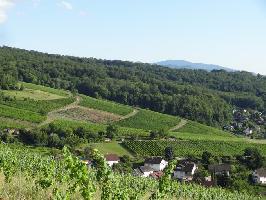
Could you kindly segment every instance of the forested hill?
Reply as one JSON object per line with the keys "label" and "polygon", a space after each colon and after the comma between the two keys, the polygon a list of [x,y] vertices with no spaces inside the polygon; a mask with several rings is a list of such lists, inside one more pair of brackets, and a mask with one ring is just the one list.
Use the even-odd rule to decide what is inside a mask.
{"label": "forested hill", "polygon": [[250,108],[264,111],[266,98],[266,77],[245,72],[236,72],[216,71],[208,72],[203,70],[173,69],[147,64],[119,61],[100,60],[92,58],[83,58],[48,54],[6,47],[0,48],[0,87],[3,89],[15,89],[14,84],[17,80],[28,82],[75,91],[94,97],[107,99],[126,104],[138,106],[161,112],[184,117],[211,125],[221,126],[231,120],[232,116],[232,107],[236,106],[244,108]]}

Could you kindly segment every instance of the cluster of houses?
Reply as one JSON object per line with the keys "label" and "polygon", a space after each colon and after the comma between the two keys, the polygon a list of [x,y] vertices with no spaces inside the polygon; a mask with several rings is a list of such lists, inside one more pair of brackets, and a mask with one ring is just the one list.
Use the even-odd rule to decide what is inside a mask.
{"label": "cluster of houses", "polygon": [[[148,177],[158,179],[163,176],[163,171],[168,164],[168,162],[161,157],[151,157],[144,160],[144,165],[137,168],[133,170],[133,175],[141,177]],[[174,169],[173,175],[173,179],[175,179],[184,182],[188,182],[192,181],[195,174],[198,168],[197,164],[194,162],[186,160],[180,160]],[[230,177],[231,165],[227,164],[212,164],[208,166],[208,170],[211,175],[206,177],[202,184],[206,186],[214,186],[215,184],[214,180],[211,178],[217,175],[226,175]],[[254,181],[258,184],[266,184],[266,168],[261,168],[254,171],[252,175]],[[120,162],[119,156],[115,154],[108,154],[104,156],[108,165],[111,167],[116,164]],[[83,162],[87,164],[88,167],[91,167],[92,163],[90,160],[83,160]]]}
{"label": "cluster of houses", "polygon": [[[224,126],[224,130],[247,136],[253,136],[251,135],[255,132],[261,134],[263,134],[263,126],[266,125],[266,116],[264,113],[256,111],[250,111],[243,109],[238,109],[240,110],[235,109],[234,111],[233,109],[233,118],[234,116],[233,122],[229,125]],[[251,127],[250,124],[253,124]]]}
{"label": "cluster of houses", "polygon": [[153,157],[145,159],[144,164],[144,166],[140,166],[139,168],[135,169],[134,170],[133,175],[137,176],[146,177],[159,178],[163,175],[163,171],[168,164],[168,162],[161,157]]}
{"label": "cluster of houses", "polygon": [[[163,175],[163,171],[166,166],[169,163],[162,158],[160,157],[150,157],[152,158],[147,158],[144,162],[144,166],[142,166],[134,170],[134,175],[136,176],[147,177],[158,178]],[[194,175],[196,172],[198,168],[197,164],[194,162],[186,160],[180,160],[176,166],[175,167],[173,173],[173,179],[178,179],[176,180],[182,181],[189,182],[193,180]],[[215,164],[213,165],[209,165],[208,167],[208,171],[213,175],[224,174],[230,176],[231,166],[227,164]],[[205,179],[204,184],[208,185],[213,184],[213,182],[211,176],[207,176],[209,177],[205,177]]]}

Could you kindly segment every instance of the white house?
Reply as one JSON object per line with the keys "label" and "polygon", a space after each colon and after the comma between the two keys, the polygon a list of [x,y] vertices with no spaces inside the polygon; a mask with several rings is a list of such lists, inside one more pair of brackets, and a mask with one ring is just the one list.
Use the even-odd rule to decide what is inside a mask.
{"label": "white house", "polygon": [[120,161],[119,157],[115,154],[109,154],[105,155],[105,158],[109,166],[111,167],[115,164],[119,163]]}
{"label": "white house", "polygon": [[193,175],[194,175],[197,168],[196,164],[193,162],[185,161],[181,161],[181,163],[177,165],[174,171],[174,178],[181,180],[190,181],[193,179]]}
{"label": "white house", "polygon": [[152,158],[147,158],[144,163],[144,167],[145,166],[152,168],[155,171],[163,171],[164,169],[168,164],[167,160],[166,162],[162,157],[150,157]]}
{"label": "white house", "polygon": [[261,184],[266,184],[266,168],[262,168],[255,170],[253,173],[253,178],[256,183]]}
{"label": "white house", "polygon": [[141,176],[145,177],[149,177],[154,171],[151,167],[147,166],[142,166],[140,167],[140,171],[141,171],[143,175]]}

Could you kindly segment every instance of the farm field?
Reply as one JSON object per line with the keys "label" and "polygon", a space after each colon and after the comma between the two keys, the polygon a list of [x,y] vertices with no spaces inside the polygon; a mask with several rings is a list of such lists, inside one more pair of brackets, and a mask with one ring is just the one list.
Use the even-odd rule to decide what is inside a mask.
{"label": "farm field", "polygon": [[127,155],[131,157],[133,156],[126,150],[126,149],[121,146],[122,145],[116,142],[106,142],[104,143],[95,143],[88,145],[91,147],[99,150],[100,153],[104,155],[107,154],[111,153],[116,154],[120,156]]}
{"label": "farm field", "polygon": [[173,127],[177,125],[180,121],[180,118],[174,116],[168,115],[163,114],[147,110],[141,109],[140,111],[133,116],[129,118],[116,122],[116,124],[120,126],[127,127],[142,129],[147,130],[158,130],[163,129],[168,130]]}
{"label": "farm field", "polygon": [[163,156],[165,148],[169,146],[173,148],[175,156],[186,156],[191,155],[200,156],[204,151],[208,151],[215,155],[223,156],[237,155],[242,154],[244,149],[248,147],[256,147],[261,151],[263,155],[266,155],[266,145],[262,144],[257,144],[238,142],[213,141],[201,140],[187,140],[169,141],[163,140],[165,141],[155,141],[149,140],[151,141],[127,141],[122,144],[130,151],[142,156]]}
{"label": "farm field", "polygon": [[91,108],[108,112],[123,116],[130,114],[134,110],[132,107],[120,104],[105,100],[97,99],[88,96],[82,95],[81,94],[82,99],[80,103],[80,105],[86,107]]}
{"label": "farm field", "polygon": [[59,111],[56,113],[54,114],[58,117],[65,118],[69,118],[75,120],[98,123],[111,123],[111,122],[120,120],[121,117],[117,115],[110,113],[98,110],[86,108],[84,107],[75,107],[68,109]]}

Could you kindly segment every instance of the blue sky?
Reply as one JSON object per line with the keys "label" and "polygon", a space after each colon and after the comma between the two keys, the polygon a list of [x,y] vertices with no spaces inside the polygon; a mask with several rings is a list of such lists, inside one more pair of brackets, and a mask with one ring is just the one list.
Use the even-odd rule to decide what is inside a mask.
{"label": "blue sky", "polygon": [[4,45],[46,52],[107,59],[118,59],[134,61],[153,62],[168,59],[182,59],[197,62],[217,64],[241,70],[252,71],[266,75],[266,5],[265,0],[162,0],[56,0],[0,0],[0,45]]}

